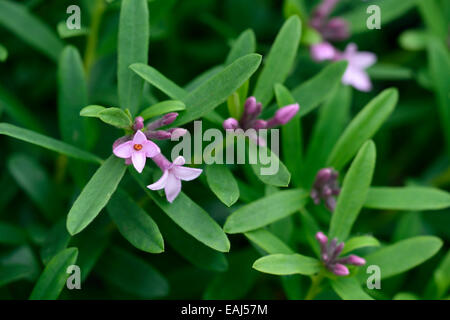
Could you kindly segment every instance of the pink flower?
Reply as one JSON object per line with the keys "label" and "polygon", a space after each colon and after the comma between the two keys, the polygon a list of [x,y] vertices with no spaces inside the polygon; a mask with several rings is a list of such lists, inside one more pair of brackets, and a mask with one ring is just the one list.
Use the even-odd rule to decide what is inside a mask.
{"label": "pink flower", "polygon": [[159,180],[152,184],[146,187],[152,190],[157,190],[164,189],[167,199],[171,204],[176,197],[177,197],[181,190],[181,180],[188,181],[195,179],[202,173],[202,169],[191,168],[182,166],[185,164],[185,159],[181,156],[177,157],[171,164],[162,154],[158,154],[153,160],[163,171],[163,174]]}
{"label": "pink flower", "polygon": [[372,84],[370,78],[365,70],[371,66],[375,63],[377,59],[376,55],[370,52],[363,52],[365,51],[358,52],[357,45],[353,43],[349,43],[346,48],[345,51],[337,56],[336,60],[348,60],[348,65],[342,80],[344,84],[352,85],[354,87],[358,90],[366,92],[372,90]]}
{"label": "pink flower", "polygon": [[310,53],[313,60],[318,62],[326,60],[331,60],[335,58],[337,53],[337,51],[330,43],[326,42],[315,44],[310,46]]}
{"label": "pink flower", "polygon": [[123,143],[118,145],[113,148],[113,152],[117,157],[126,159],[126,163],[132,162],[136,170],[141,173],[145,165],[147,156],[151,158],[161,153],[159,147],[154,143],[146,138],[145,134],[141,131],[137,131],[134,136],[132,140]]}

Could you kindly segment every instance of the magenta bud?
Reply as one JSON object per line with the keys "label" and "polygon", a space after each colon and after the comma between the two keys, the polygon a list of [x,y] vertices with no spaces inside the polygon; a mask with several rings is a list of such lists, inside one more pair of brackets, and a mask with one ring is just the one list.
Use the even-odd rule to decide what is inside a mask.
{"label": "magenta bud", "polygon": [[170,139],[171,135],[171,133],[167,131],[161,130],[157,130],[159,131],[148,131],[146,132],[146,136],[148,139],[159,140],[163,140]]}
{"label": "magenta bud", "polygon": [[171,139],[177,140],[178,139],[182,136],[184,136],[187,132],[187,130],[183,128],[177,128],[168,130],[169,131],[171,135]]}
{"label": "magenta bud", "polygon": [[334,211],[336,207],[336,199],[334,197],[330,196],[325,199],[325,204],[326,208],[331,212],[335,212]]}
{"label": "magenta bud", "polygon": [[315,238],[316,236],[316,238],[319,242],[320,244],[325,245],[327,244],[328,240],[327,236],[322,232],[320,230],[318,233],[317,231]]}
{"label": "magenta bud", "polygon": [[129,135],[121,137],[116,140],[115,141],[113,144],[112,148],[113,150],[118,146],[132,139],[131,135]]}
{"label": "magenta bud", "polygon": [[296,114],[299,110],[300,106],[296,102],[296,104],[289,105],[282,108],[278,110],[275,114],[275,119],[281,124],[285,124],[291,120]]}
{"label": "magenta bud", "polygon": [[366,264],[366,260],[358,256],[351,254],[353,255],[348,256],[346,260],[347,263],[350,264],[357,266],[361,266]]}
{"label": "magenta bud", "polygon": [[322,42],[322,43],[311,45],[310,50],[310,54],[312,59],[317,62],[327,60],[332,60],[336,57],[337,53],[337,51],[330,43],[326,42]]}
{"label": "magenta bud", "polygon": [[349,271],[347,267],[342,264],[336,263],[338,264],[335,264],[332,270],[333,273],[338,276],[347,276],[349,273]]}
{"label": "magenta bud", "polygon": [[267,127],[267,122],[264,120],[260,119],[253,121],[253,128],[256,130],[263,129]]}
{"label": "magenta bud", "polygon": [[134,131],[141,130],[144,126],[144,121],[143,117],[139,116],[137,117],[136,117],[134,121],[133,128]]}
{"label": "magenta bud", "polygon": [[234,130],[235,129],[239,128],[239,123],[236,119],[232,118],[227,118],[223,123],[223,127],[225,130],[230,129]]}
{"label": "magenta bud", "polygon": [[349,27],[348,22],[341,18],[331,18],[324,29],[323,33],[325,38],[335,41],[341,41],[347,39],[350,35]]}
{"label": "magenta bud", "polygon": [[248,98],[247,99],[245,103],[244,108],[246,114],[251,115],[255,114],[257,110],[257,105],[256,98],[252,96]]}
{"label": "magenta bud", "polygon": [[317,173],[315,181],[317,185],[321,185],[326,182],[331,178],[332,174],[332,169],[330,168],[324,168],[318,171],[320,172]]}
{"label": "magenta bud", "polygon": [[168,113],[163,116],[162,121],[162,125],[168,125],[174,122],[178,116],[178,113],[172,112],[173,113]]}

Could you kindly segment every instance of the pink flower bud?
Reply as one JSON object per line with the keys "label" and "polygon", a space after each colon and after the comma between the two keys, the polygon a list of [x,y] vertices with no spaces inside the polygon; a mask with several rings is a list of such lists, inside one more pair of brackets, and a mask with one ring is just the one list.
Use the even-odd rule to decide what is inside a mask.
{"label": "pink flower bud", "polygon": [[349,273],[349,271],[347,267],[342,264],[337,263],[339,264],[334,265],[332,272],[336,275],[341,276],[347,276]]}
{"label": "pink flower bud", "polygon": [[163,116],[162,121],[162,125],[168,125],[174,122],[178,116],[178,113],[172,112],[173,113],[168,113]]}
{"label": "pink flower bud", "polygon": [[187,132],[187,130],[183,128],[176,128],[168,130],[169,131],[171,135],[171,139],[173,140],[177,140],[178,139],[182,136],[184,136]]}
{"label": "pink flower bud", "polygon": [[134,121],[133,128],[134,131],[141,130],[144,126],[144,121],[143,117],[139,116],[137,117],[136,117]]}
{"label": "pink flower bud", "polygon": [[267,127],[267,122],[264,120],[260,119],[253,121],[253,128],[256,130],[263,129]]}
{"label": "pink flower bud", "polygon": [[357,266],[361,266],[366,264],[366,260],[358,256],[352,254],[348,257],[347,258],[347,264],[351,264]]}
{"label": "pink flower bud", "polygon": [[315,238],[316,236],[316,238],[319,242],[320,244],[325,245],[327,244],[328,240],[327,236],[322,232],[320,231],[321,232],[317,232]]}
{"label": "pink flower bud", "polygon": [[232,118],[228,118],[223,122],[223,126],[225,130],[230,129],[234,130],[235,129],[239,128],[239,123],[236,119]]}
{"label": "pink flower bud", "polygon": [[244,108],[245,113],[249,115],[254,115],[252,114],[256,113],[258,107],[257,106],[256,98],[252,96],[248,98],[247,99],[245,103]]}

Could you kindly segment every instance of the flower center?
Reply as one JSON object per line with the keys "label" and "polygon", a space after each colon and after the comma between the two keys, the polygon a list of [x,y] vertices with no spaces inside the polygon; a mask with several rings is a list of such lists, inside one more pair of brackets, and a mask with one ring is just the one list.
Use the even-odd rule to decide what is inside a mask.
{"label": "flower center", "polygon": [[133,148],[135,149],[133,150],[139,151],[144,147],[140,144],[134,144]]}

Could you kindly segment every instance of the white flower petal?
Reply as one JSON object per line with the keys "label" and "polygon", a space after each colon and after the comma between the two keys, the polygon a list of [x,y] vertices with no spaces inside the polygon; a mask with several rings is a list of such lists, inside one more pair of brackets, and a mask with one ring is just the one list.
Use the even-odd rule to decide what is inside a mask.
{"label": "white flower petal", "polygon": [[132,145],[133,145],[132,141],[128,141],[126,142],[121,144],[115,148],[114,147],[113,152],[117,157],[126,159],[131,157],[133,150]]}
{"label": "white flower petal", "polygon": [[179,166],[175,166],[172,168],[172,172],[176,175],[175,176],[182,180],[187,181],[193,180],[197,178],[202,172],[202,169],[192,168]]}
{"label": "white flower petal", "polygon": [[144,167],[146,162],[146,158],[145,153],[141,152],[133,152],[132,155],[132,161],[135,168],[139,173],[141,173]]}
{"label": "white flower petal", "polygon": [[165,187],[165,192],[167,200],[171,203],[177,197],[181,190],[181,180],[177,178],[174,174],[170,173],[169,173]]}
{"label": "white flower petal", "polygon": [[168,170],[164,170],[163,174],[159,180],[152,184],[146,187],[152,190],[159,190],[165,188],[169,174]]}

